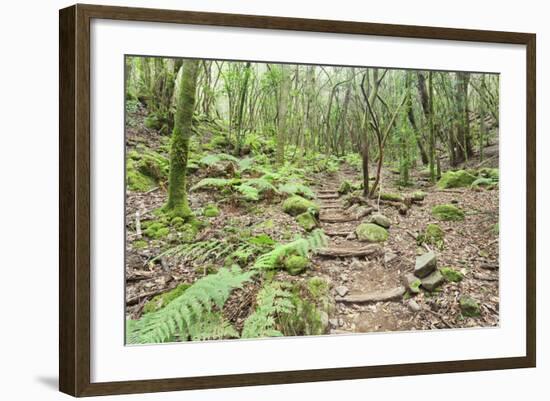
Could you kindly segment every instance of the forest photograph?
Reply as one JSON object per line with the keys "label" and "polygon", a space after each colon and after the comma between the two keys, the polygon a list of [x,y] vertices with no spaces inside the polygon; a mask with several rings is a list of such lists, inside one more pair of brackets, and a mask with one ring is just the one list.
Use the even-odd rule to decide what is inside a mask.
{"label": "forest photograph", "polygon": [[378,67],[293,64],[138,56],[125,56],[125,341],[127,345],[404,331],[497,327],[499,323],[499,74],[477,72],[412,70]]}

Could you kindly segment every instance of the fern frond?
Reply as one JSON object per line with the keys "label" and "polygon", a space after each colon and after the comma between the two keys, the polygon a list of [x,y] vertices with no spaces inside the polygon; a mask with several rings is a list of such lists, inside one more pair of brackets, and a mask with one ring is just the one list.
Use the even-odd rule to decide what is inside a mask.
{"label": "fern frond", "polygon": [[276,328],[276,319],[277,314],[289,313],[293,310],[293,305],[290,299],[292,296],[291,292],[287,291],[287,283],[273,282],[264,286],[258,293],[256,300],[257,306],[254,312],[245,320],[241,336],[244,338],[271,337],[284,335]]}
{"label": "fern frond", "polygon": [[145,314],[140,320],[127,322],[127,343],[158,343],[179,340],[184,341],[201,336],[221,336],[226,335],[231,336],[235,335],[227,324],[218,317],[218,327],[215,328],[214,307],[221,309],[233,290],[239,288],[255,274],[254,272],[244,272],[238,268],[228,269],[222,268],[216,274],[212,274],[198,280],[192,285],[180,296],[171,301],[166,307],[155,312]]}
{"label": "fern frond", "polygon": [[311,199],[315,198],[315,194],[310,188],[305,185],[298,183],[288,183],[279,186],[278,189],[281,192],[292,195],[299,195]]}
{"label": "fern frond", "polygon": [[309,237],[297,239],[289,243],[276,246],[273,250],[258,257],[255,262],[253,268],[260,270],[268,270],[273,269],[279,266],[285,257],[291,254],[297,254],[301,256],[307,257],[310,251],[312,252],[327,245],[327,239],[322,230],[318,229],[312,232]]}
{"label": "fern frond", "polygon": [[221,161],[229,161],[233,162],[237,164],[239,163],[239,159],[231,155],[223,153],[219,153],[217,154],[210,154],[200,159],[200,163],[204,165],[209,166],[219,163]]}
{"label": "fern frond", "polygon": [[240,185],[235,187],[243,196],[245,200],[255,201],[259,200],[259,191],[254,187],[246,184],[242,184]]}

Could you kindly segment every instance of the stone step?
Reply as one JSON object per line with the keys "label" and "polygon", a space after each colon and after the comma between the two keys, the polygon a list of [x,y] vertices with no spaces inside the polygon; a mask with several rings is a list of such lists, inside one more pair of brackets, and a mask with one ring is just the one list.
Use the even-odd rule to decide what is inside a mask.
{"label": "stone step", "polygon": [[339,198],[339,194],[335,193],[331,193],[329,194],[321,194],[317,195],[317,198],[320,199],[337,199]]}
{"label": "stone step", "polygon": [[319,219],[321,222],[328,223],[342,223],[358,221],[355,217],[351,216],[343,216],[325,215],[321,215]]}
{"label": "stone step", "polygon": [[325,231],[325,235],[330,236],[342,236],[346,237],[353,233],[352,231]]}
{"label": "stone step", "polygon": [[406,291],[404,287],[401,286],[396,288],[387,290],[379,291],[368,293],[355,295],[351,295],[344,297],[335,297],[336,302],[353,303],[368,303],[390,301],[397,301],[401,300]]}
{"label": "stone step", "polygon": [[331,257],[354,257],[369,256],[381,253],[382,248],[378,245],[369,245],[359,248],[324,248],[317,250],[316,254],[320,256]]}

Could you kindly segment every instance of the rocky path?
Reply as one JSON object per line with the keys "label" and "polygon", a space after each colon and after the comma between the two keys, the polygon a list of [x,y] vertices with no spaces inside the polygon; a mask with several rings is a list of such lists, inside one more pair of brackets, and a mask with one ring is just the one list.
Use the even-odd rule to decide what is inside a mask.
{"label": "rocky path", "polygon": [[406,330],[411,329],[414,316],[403,301],[405,290],[401,285],[402,268],[399,262],[399,256],[381,245],[357,241],[355,230],[360,223],[368,221],[373,208],[363,208],[363,213],[355,214],[351,207],[347,211],[335,185],[343,181],[343,177],[318,188],[317,197],[321,209],[319,218],[322,228],[329,237],[329,246],[317,254],[315,264],[320,274],[329,278],[332,284],[336,307],[330,317],[331,333]]}

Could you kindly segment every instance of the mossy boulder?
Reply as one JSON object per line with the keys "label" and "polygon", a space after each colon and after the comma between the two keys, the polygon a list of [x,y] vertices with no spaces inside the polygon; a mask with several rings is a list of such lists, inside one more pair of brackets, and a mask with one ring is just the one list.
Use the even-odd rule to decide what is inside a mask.
{"label": "mossy boulder", "polygon": [[203,215],[206,217],[211,218],[219,216],[220,212],[217,206],[213,204],[210,204],[206,206],[203,211]]}
{"label": "mossy boulder", "polygon": [[472,174],[465,170],[459,170],[457,171],[448,171],[442,174],[440,179],[437,184],[438,188],[445,189],[463,187],[469,186],[476,180],[476,176]]}
{"label": "mossy boulder", "polygon": [[172,301],[182,295],[191,285],[183,282],[173,289],[167,292],[160,294],[156,296],[150,300],[145,304],[143,309],[143,313],[148,313],[155,312],[161,309],[167,305]]}
{"label": "mossy boulder", "polygon": [[435,270],[435,271],[428,275],[428,276],[421,279],[421,286],[428,291],[434,291],[440,286],[444,283],[445,279],[439,270]]}
{"label": "mossy boulder", "polygon": [[310,231],[317,227],[318,224],[316,218],[311,213],[307,212],[301,214],[296,217],[296,220],[301,227],[306,231]]}
{"label": "mossy boulder", "polygon": [[460,221],[464,220],[464,216],[465,216],[463,211],[457,207],[451,204],[443,204],[441,205],[437,205],[432,208],[432,215],[440,220],[445,221]]}
{"label": "mossy boulder", "polygon": [[404,199],[402,195],[397,193],[380,193],[379,196],[381,200],[397,202],[403,202]]}
{"label": "mossy boulder", "polygon": [[165,226],[162,222],[151,222],[146,224],[145,223],[146,227],[143,233],[148,237],[154,239],[158,239],[166,237],[169,233],[170,232],[169,228]]}
{"label": "mossy boulder", "polygon": [[436,246],[440,249],[442,249],[444,244],[444,232],[438,224],[428,224],[425,229],[423,233],[419,234],[417,238],[417,245],[427,244],[431,244]]}
{"label": "mossy boulder", "polygon": [[476,300],[469,296],[462,296],[459,301],[462,314],[463,315],[467,317],[475,317],[480,315],[480,308],[479,304]]}
{"label": "mossy boulder", "polygon": [[497,168],[492,168],[486,167],[478,170],[478,176],[480,177],[487,178],[498,181],[499,179],[499,169]]}
{"label": "mossy boulder", "polygon": [[129,158],[126,165],[126,181],[127,189],[131,191],[144,192],[149,190],[155,186],[155,182],[152,178],[145,175],[137,170],[135,166],[135,162]]}
{"label": "mossy boulder", "polygon": [[373,214],[375,215],[371,216],[370,222],[375,224],[386,229],[387,229],[391,226],[391,222],[389,218],[381,214]]}
{"label": "mossy boulder", "polygon": [[313,202],[302,197],[297,195],[290,197],[284,201],[283,206],[283,211],[293,216],[297,216],[305,212],[309,212],[316,216],[319,214],[319,206]]}
{"label": "mossy boulder", "polygon": [[411,194],[410,197],[413,201],[423,201],[427,195],[428,194],[424,192],[419,190],[420,191],[416,191]]}
{"label": "mossy boulder", "polygon": [[464,276],[461,272],[450,267],[441,267],[440,271],[443,277],[449,282],[459,282],[463,280]]}
{"label": "mossy boulder", "polygon": [[374,242],[385,242],[388,238],[388,231],[384,228],[372,223],[361,223],[356,229],[357,237],[359,241]]}
{"label": "mossy boulder", "polygon": [[290,275],[297,275],[305,271],[309,265],[309,259],[305,257],[297,255],[291,255],[284,260],[284,267]]}

